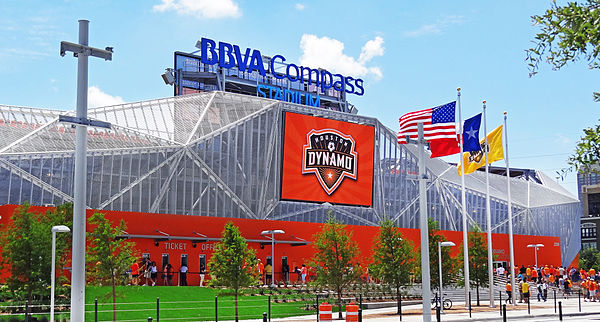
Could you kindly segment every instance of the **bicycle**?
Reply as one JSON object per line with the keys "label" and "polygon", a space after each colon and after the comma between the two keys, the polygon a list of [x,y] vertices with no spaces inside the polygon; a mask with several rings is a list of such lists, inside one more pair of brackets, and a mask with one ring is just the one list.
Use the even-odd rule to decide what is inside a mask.
{"label": "bicycle", "polygon": [[[443,306],[444,310],[450,310],[453,304],[452,301],[448,298],[444,298],[443,301]],[[440,302],[440,299],[437,295],[432,298],[431,302],[434,309],[438,307]],[[443,295],[448,295],[446,294],[445,294]]]}

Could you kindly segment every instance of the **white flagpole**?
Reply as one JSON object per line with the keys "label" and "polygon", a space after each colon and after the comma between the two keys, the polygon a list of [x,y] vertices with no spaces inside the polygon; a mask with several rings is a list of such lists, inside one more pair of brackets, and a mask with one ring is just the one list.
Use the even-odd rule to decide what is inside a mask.
{"label": "white flagpole", "polygon": [[419,170],[419,189],[420,227],[422,282],[422,302],[423,322],[431,322],[431,306],[430,302],[431,298],[430,281],[430,266],[429,251],[427,203],[426,182],[426,177],[424,144],[423,123],[418,123],[418,154],[419,162],[418,166]]}
{"label": "white flagpole", "polygon": [[457,98],[457,102],[459,114],[459,124],[460,146],[460,150],[459,161],[462,165],[461,166],[461,184],[462,216],[463,236],[464,270],[465,292],[465,307],[469,309],[471,304],[469,300],[470,286],[469,267],[468,244],[467,219],[467,215],[465,189],[465,175],[464,171],[465,165],[463,161],[464,146],[463,131],[463,126],[461,112],[461,104],[460,99],[461,95],[460,88],[457,88],[458,95]]}
{"label": "white flagpole", "polygon": [[489,171],[488,160],[489,144],[487,138],[486,104],[485,99],[483,102],[483,120],[484,126],[485,146],[484,150],[485,162],[486,184],[486,210],[487,232],[488,256],[488,272],[489,294],[489,306],[494,308],[494,299],[493,295],[494,291],[493,286],[494,286],[493,265],[493,256],[491,224],[490,196],[489,189]]}
{"label": "white flagpole", "polygon": [[512,211],[512,205],[510,189],[510,172],[508,152],[508,146],[507,123],[507,113],[505,110],[504,115],[504,132],[505,138],[504,143],[505,145],[504,154],[506,166],[507,184],[507,196],[508,218],[509,242],[510,264],[511,287],[512,291],[512,301],[514,306],[516,306],[516,292],[520,290],[515,289],[515,268],[514,255],[513,234]]}

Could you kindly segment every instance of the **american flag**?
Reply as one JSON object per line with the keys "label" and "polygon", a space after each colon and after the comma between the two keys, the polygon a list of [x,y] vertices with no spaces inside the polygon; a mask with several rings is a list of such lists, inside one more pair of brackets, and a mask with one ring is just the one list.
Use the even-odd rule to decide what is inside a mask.
{"label": "american flag", "polygon": [[398,135],[398,144],[407,144],[406,135],[413,139],[418,139],[418,123],[423,122],[424,139],[428,141],[445,138],[457,138],[455,119],[455,112],[456,100],[447,104],[423,110],[408,113],[399,118],[400,128]]}

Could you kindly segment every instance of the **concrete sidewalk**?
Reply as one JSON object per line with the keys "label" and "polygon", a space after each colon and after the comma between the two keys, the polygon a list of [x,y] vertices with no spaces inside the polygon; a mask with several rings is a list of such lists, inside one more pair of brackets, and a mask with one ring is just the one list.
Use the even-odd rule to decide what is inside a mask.
{"label": "concrete sidewalk", "polygon": [[[535,300],[531,302],[531,314],[528,314],[527,305],[521,302],[514,308],[511,304],[507,305],[507,320],[554,321],[559,321],[558,308],[558,303],[556,314],[554,310],[554,301],[551,299],[546,302],[538,302]],[[473,306],[471,318],[469,316],[469,312],[464,307],[464,302],[454,303],[453,308],[441,316],[441,321],[502,321],[497,300],[496,303],[496,308],[488,308],[488,301],[482,301],[480,307]],[[558,299],[562,304],[562,310],[564,319],[570,321],[590,321],[593,317],[600,321],[600,302],[585,302],[581,299],[581,313],[579,310],[579,302],[577,298],[570,299]],[[390,308],[372,309],[363,311],[363,321],[378,321],[376,322],[400,321],[399,317],[396,313],[396,307]],[[407,306],[403,306],[403,312],[402,321],[407,322],[412,322],[423,321],[421,305],[411,305]],[[283,318],[272,318],[272,321],[283,321],[290,322],[297,321],[301,322],[306,321],[316,321],[316,315]],[[435,310],[432,310],[432,321],[436,321]],[[334,313],[332,317],[337,318],[337,313]],[[259,322],[263,320],[252,320]]]}

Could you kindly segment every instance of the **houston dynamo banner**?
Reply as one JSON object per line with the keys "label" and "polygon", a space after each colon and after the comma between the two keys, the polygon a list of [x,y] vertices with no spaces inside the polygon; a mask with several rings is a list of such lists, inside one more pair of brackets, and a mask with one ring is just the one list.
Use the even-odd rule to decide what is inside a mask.
{"label": "houston dynamo banner", "polygon": [[374,127],[370,126],[287,112],[285,116],[284,141],[282,163],[282,179],[281,198],[285,200],[293,200],[371,206],[372,200],[374,149]]}

